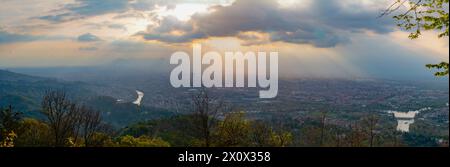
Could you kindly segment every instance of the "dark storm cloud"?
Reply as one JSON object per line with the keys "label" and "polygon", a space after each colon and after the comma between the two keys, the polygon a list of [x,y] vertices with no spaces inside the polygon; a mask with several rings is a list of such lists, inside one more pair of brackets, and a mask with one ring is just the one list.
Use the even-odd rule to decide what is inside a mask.
{"label": "dark storm cloud", "polygon": [[86,34],[81,35],[76,39],[80,42],[93,42],[100,41],[102,40],[98,37],[90,33],[86,33]]}
{"label": "dark storm cloud", "polygon": [[0,30],[0,44],[16,43],[21,42],[30,42],[40,40],[59,40],[68,39],[67,37],[59,36],[46,36],[38,35],[22,34],[18,34],[5,31],[1,29]]}
{"label": "dark storm cloud", "polygon": [[[154,33],[139,33],[136,35],[142,35],[144,39],[149,40],[156,40],[164,42],[173,43],[177,43],[190,42],[192,39],[196,39],[203,38],[207,37],[203,32],[195,31],[194,27],[192,23],[187,23],[179,20],[175,17],[171,16],[168,16],[161,20],[159,25],[154,27],[149,27],[149,31],[150,31]],[[177,35],[172,35],[173,32],[180,32],[187,33],[181,36]]]}
{"label": "dark storm cloud", "polygon": [[43,20],[47,20],[53,22],[59,22],[66,21],[70,20],[74,18],[70,13],[65,13],[61,14],[49,15],[38,17],[38,18]]}
{"label": "dark storm cloud", "polygon": [[169,17],[165,17],[162,21],[161,19],[159,26],[153,27],[153,29],[151,31],[158,33],[168,33],[173,31],[177,31],[177,30],[185,32],[190,32],[194,30],[194,28],[192,24],[191,23],[187,23],[179,20],[175,17],[173,16],[167,16]]}
{"label": "dark storm cloud", "polygon": [[292,43],[307,44],[311,44],[317,47],[322,48],[326,48],[333,47],[340,43],[344,43],[350,41],[347,37],[334,34],[334,32],[330,31],[326,31],[318,29],[310,31],[298,30],[294,32],[280,32],[272,33],[271,36],[271,40],[274,41],[282,41]]}
{"label": "dark storm cloud", "polygon": [[[378,11],[364,10],[363,5],[358,11],[349,9],[349,7],[341,5],[339,1],[321,0],[313,0],[308,8],[283,8],[274,0],[238,0],[229,6],[213,6],[214,12],[205,14],[194,14],[189,21],[183,22],[171,17],[167,17],[162,19],[159,25],[150,27],[148,31],[139,33],[144,39],[151,40],[156,40],[164,42],[188,42],[198,38],[236,36],[243,32],[247,32],[251,31],[269,33],[271,41],[282,41],[292,43],[302,43],[311,44],[317,47],[333,47],[339,44],[348,42],[347,32],[360,32],[364,30],[369,30],[378,33],[384,33],[392,31],[391,24],[383,19],[377,19]],[[181,35],[176,33],[170,33],[174,31],[182,31]]]}
{"label": "dark storm cloud", "polygon": [[0,44],[10,43],[21,42],[25,42],[38,40],[40,37],[30,35],[18,34],[11,33],[4,31],[0,29]]}
{"label": "dark storm cloud", "polygon": [[57,23],[62,22],[79,19],[91,16],[104,15],[102,14],[115,13],[119,14],[131,10],[147,11],[155,9],[156,6],[168,6],[168,8],[173,8],[178,0],[75,0],[75,3],[71,4],[66,4],[61,8],[54,11],[58,11],[57,14],[52,14],[36,17],[39,19],[46,20]]}
{"label": "dark storm cloud", "polygon": [[78,0],[76,1],[80,3],[80,5],[67,5],[67,9],[75,13],[85,16],[99,15],[102,14],[114,12],[121,12],[125,11],[128,5],[128,1],[126,0]]}
{"label": "dark storm cloud", "polygon": [[[319,21],[328,25],[332,27],[337,28],[355,31],[359,31],[363,29],[371,30],[380,33],[385,33],[393,31],[392,27],[395,26],[390,18],[377,18],[380,14],[382,9],[378,10],[372,10],[364,9],[368,7],[360,3],[355,3],[351,5],[345,6],[341,5],[339,0],[313,0],[309,10],[307,13]],[[383,6],[383,8],[387,6]]]}
{"label": "dark storm cloud", "polygon": [[56,11],[66,11],[58,14],[52,14],[39,17],[37,18],[54,22],[61,22],[79,19],[85,17],[101,15],[111,13],[122,13],[127,11],[131,9],[140,10],[152,10],[157,5],[166,5],[165,1],[157,0],[138,0],[134,1],[126,0],[76,0],[74,4],[68,4],[61,8]]}
{"label": "dark storm cloud", "polygon": [[74,4],[68,4],[64,5],[61,9],[56,9],[60,12],[57,14],[52,14],[39,17],[37,18],[54,22],[61,22],[73,20],[78,19],[85,17],[99,15],[103,14],[116,12],[118,13],[126,11],[128,8],[128,0],[76,0]]}

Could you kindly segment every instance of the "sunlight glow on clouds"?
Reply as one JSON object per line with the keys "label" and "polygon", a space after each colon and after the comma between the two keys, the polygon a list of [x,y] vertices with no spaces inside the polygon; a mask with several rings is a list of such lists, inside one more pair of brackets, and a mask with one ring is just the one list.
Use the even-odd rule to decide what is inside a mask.
{"label": "sunlight glow on clouds", "polygon": [[[28,0],[25,6],[23,1],[11,0],[3,0],[0,6],[0,67],[35,66],[95,65],[121,58],[167,58],[174,50],[189,50],[193,42],[205,44],[205,48],[222,52],[230,50],[256,51],[261,50],[280,50],[281,71],[290,76],[344,76],[348,77],[368,75],[378,67],[366,63],[377,62],[390,62],[383,65],[387,68],[399,69],[399,73],[423,69],[424,64],[448,60],[448,38],[439,40],[433,32],[425,33],[422,39],[412,41],[407,38],[408,32],[399,31],[391,17],[377,18],[381,10],[386,8],[391,0],[50,0],[46,1],[36,0]],[[396,68],[395,63],[402,64],[401,58],[410,56],[414,57],[403,66]]]}

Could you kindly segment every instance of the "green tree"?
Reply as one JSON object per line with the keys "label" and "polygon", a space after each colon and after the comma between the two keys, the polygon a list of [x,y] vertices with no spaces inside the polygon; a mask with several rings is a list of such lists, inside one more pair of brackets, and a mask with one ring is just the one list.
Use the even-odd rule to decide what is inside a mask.
{"label": "green tree", "polygon": [[369,142],[369,147],[373,147],[377,136],[378,126],[378,124],[379,118],[373,114],[370,115],[363,119],[363,125],[366,127],[365,132],[368,138]]}
{"label": "green tree", "polygon": [[59,147],[68,145],[68,141],[70,138],[70,143],[74,141],[73,136],[75,132],[76,125],[79,121],[79,117],[76,112],[77,106],[70,102],[64,91],[49,91],[44,95],[42,103],[42,113],[46,116],[48,124],[51,130],[53,137],[53,146]]}
{"label": "green tree", "polygon": [[285,147],[291,145],[293,140],[293,137],[291,133],[286,131],[282,131],[277,133],[277,132],[272,131],[270,141],[270,146],[275,147]]}
{"label": "green tree", "polygon": [[219,122],[217,127],[214,132],[215,132],[214,139],[215,146],[224,147],[246,147],[250,146],[263,147],[283,147],[288,146],[292,144],[293,137],[291,133],[283,130],[276,131],[265,123],[260,121],[252,121],[245,118],[245,114],[242,112],[233,112],[227,114],[223,120]]}
{"label": "green tree", "polygon": [[224,106],[222,102],[210,96],[206,90],[201,90],[199,93],[193,96],[192,101],[194,107],[193,116],[194,114],[193,124],[199,136],[202,140],[202,145],[208,148],[211,144],[211,140],[212,130],[216,124],[218,114],[224,111]]}
{"label": "green tree", "polygon": [[94,137],[98,137],[99,133],[105,134],[106,126],[102,121],[101,115],[99,111],[95,111],[86,107],[78,105],[78,104],[71,102],[63,91],[49,91],[44,96],[42,104],[42,113],[47,117],[47,123],[50,128],[50,131],[53,137],[53,146],[59,147],[62,146],[90,146],[97,145],[100,141],[94,141]]}
{"label": "green tree", "polygon": [[9,133],[5,135],[4,139],[1,141],[0,142],[0,147],[13,147],[15,146],[14,141],[17,137],[17,135],[13,132],[15,131],[13,131],[9,132]]}
{"label": "green tree", "polygon": [[103,132],[94,132],[90,138],[89,145],[87,145],[85,144],[86,147],[109,147],[114,146],[114,144],[111,138],[111,135],[107,133]]}
{"label": "green tree", "polygon": [[170,147],[170,144],[167,142],[161,139],[157,138],[152,138],[144,135],[136,138],[132,136],[128,135],[117,138],[119,139],[115,146],[122,147]]}
{"label": "green tree", "polygon": [[16,141],[16,146],[27,147],[39,147],[50,146],[51,142],[51,138],[50,127],[45,123],[41,121],[34,119],[30,118],[26,118],[21,121],[21,122],[17,132],[18,132],[18,137]]}
{"label": "green tree", "polygon": [[217,146],[225,147],[248,146],[249,144],[250,122],[244,118],[244,113],[240,112],[234,112],[226,115],[223,121],[220,121],[218,124],[215,136],[215,142]]}
{"label": "green tree", "polygon": [[271,136],[273,133],[272,129],[267,125],[267,123],[260,121],[254,121],[251,126],[251,130],[250,137],[251,145],[258,147],[266,147],[271,146],[272,138]]}
{"label": "green tree", "polygon": [[[385,10],[380,16],[385,16],[401,10],[405,6],[409,6],[406,11],[404,11],[399,14],[392,16],[396,20],[398,26],[406,30],[411,31],[409,38],[414,39],[419,38],[422,34],[421,35],[422,30],[431,30],[439,32],[438,37],[440,38],[449,36],[449,0],[394,0],[394,3]],[[449,72],[448,70],[449,66],[448,62],[442,62],[438,64],[430,64],[426,65],[427,68],[441,70],[435,73],[436,76],[447,76]]]}
{"label": "green tree", "polygon": [[81,127],[82,135],[85,147],[86,146],[87,147],[95,145],[98,145],[100,141],[98,141],[98,139],[102,139],[103,140],[101,136],[99,133],[104,127],[102,123],[102,119],[101,115],[99,111],[95,111],[91,109],[84,107],[80,107],[79,110],[81,119],[79,123]]}
{"label": "green tree", "polygon": [[9,108],[4,109],[0,109],[0,129],[7,131],[11,131],[16,129],[19,125],[21,118],[22,117],[20,112],[16,112],[14,111],[12,106],[7,107]]}
{"label": "green tree", "polygon": [[350,132],[349,133],[346,137],[346,139],[345,139],[348,144],[348,146],[353,147],[364,147],[364,141],[367,139],[366,134],[359,124],[358,122],[354,122],[349,128]]}
{"label": "green tree", "polygon": [[20,112],[16,112],[14,111],[12,106],[7,107],[6,109],[0,108],[0,141],[3,140],[15,131],[16,131],[19,126],[21,118],[22,117]]}

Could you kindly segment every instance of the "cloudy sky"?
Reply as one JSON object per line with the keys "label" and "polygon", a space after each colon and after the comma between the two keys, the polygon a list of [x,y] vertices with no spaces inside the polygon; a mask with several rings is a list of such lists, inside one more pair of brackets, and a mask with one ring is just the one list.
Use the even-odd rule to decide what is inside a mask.
{"label": "cloudy sky", "polygon": [[0,0],[0,68],[19,67],[79,66],[104,64],[119,59],[146,60],[155,60],[168,59],[174,51],[189,51],[193,43],[203,43],[204,50],[223,51],[276,51],[280,53],[281,75],[304,77],[392,77],[404,76],[421,77],[431,74],[424,68],[424,64],[449,60],[449,45],[448,38],[438,39],[436,32],[428,32],[420,39],[412,41],[407,38],[408,33],[397,28],[390,17],[376,18],[394,0],[45,0]]}

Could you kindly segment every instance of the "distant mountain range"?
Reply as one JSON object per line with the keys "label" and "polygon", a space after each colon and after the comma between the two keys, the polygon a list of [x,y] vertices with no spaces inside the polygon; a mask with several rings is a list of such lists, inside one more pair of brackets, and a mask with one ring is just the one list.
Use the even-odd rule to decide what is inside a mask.
{"label": "distant mountain range", "polygon": [[[40,102],[42,97],[46,91],[53,90],[62,90],[66,91],[70,94],[76,92],[86,92],[86,96],[91,91],[86,91],[88,87],[84,84],[76,82],[70,82],[58,81],[57,79],[38,77],[16,73],[4,70],[0,70],[0,106],[4,106],[11,105],[16,109],[22,112],[27,115],[35,116],[39,115],[35,112],[40,109]],[[77,93],[77,96],[81,96],[85,93]]]}

